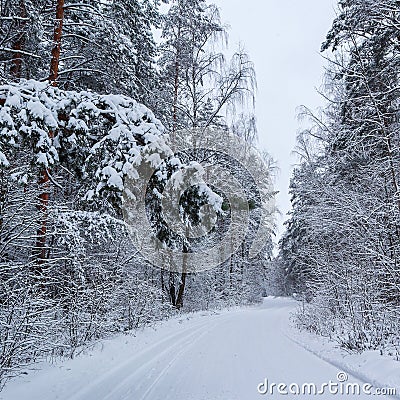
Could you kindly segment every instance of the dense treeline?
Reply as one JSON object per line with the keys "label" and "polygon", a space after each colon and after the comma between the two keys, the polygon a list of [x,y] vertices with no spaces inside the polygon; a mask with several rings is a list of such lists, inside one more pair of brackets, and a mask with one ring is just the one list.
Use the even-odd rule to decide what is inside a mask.
{"label": "dense treeline", "polygon": [[[141,325],[166,317],[179,308],[188,311],[258,301],[263,289],[263,275],[272,250],[269,232],[265,237],[264,249],[254,261],[249,261],[249,237],[234,255],[211,271],[188,275],[152,267],[133,246],[122,217],[122,196],[126,179],[134,179],[139,158],[150,161],[155,154],[171,159],[170,139],[180,130],[186,128],[219,128],[228,135],[230,130],[222,112],[254,102],[255,79],[253,65],[241,49],[228,62],[221,53],[227,37],[216,7],[201,0],[171,0],[165,15],[159,12],[159,0],[87,0],[76,2],[37,0],[0,0],[0,388],[8,378],[19,374],[24,368],[45,357],[73,356],[83,345],[116,332],[129,331]],[[182,218],[188,225],[199,219],[200,207],[210,196],[219,194],[196,187],[182,203]],[[149,202],[148,209],[163,244],[191,251],[184,239],[175,237],[166,229],[161,213]],[[231,130],[253,146],[255,140],[254,117],[241,114]],[[205,160],[187,153],[183,159],[166,164],[165,180],[178,171],[184,171]],[[223,234],[229,206],[215,210],[220,217],[225,213],[219,234]],[[255,225],[260,218],[256,202],[251,212]],[[156,43],[153,33],[157,30],[162,33],[160,43]]]}
{"label": "dense treeline", "polygon": [[329,102],[322,116],[316,117],[305,109],[304,114],[314,120],[314,127],[299,136],[298,152],[302,155],[302,162],[295,170],[291,185],[293,210],[287,225],[287,231],[281,242],[280,255],[277,262],[283,269],[285,292],[301,294],[310,304],[299,313],[297,320],[300,326],[333,338],[349,349],[382,349],[398,356],[400,316],[399,266],[400,260],[400,169],[399,98],[400,2],[392,0],[339,0],[339,12],[321,50],[331,52],[325,94]]}

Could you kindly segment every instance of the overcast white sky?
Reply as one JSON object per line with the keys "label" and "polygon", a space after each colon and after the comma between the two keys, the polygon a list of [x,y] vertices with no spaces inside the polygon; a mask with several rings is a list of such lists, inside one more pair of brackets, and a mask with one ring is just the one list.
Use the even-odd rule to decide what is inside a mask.
{"label": "overcast white sky", "polygon": [[260,147],[265,148],[277,162],[280,170],[275,185],[280,192],[277,198],[277,204],[283,214],[279,221],[279,234],[283,232],[282,222],[287,219],[286,214],[290,208],[290,199],[288,193],[289,180],[293,166],[299,160],[292,154],[296,141],[296,135],[300,125],[296,117],[297,106],[305,105],[316,110],[324,102],[315,90],[321,86],[325,62],[318,52],[335,16],[335,0],[215,0],[210,1],[220,7],[222,21],[230,25],[229,34],[230,48],[238,47],[239,41],[249,54],[256,67],[258,89],[256,111],[260,143]]}

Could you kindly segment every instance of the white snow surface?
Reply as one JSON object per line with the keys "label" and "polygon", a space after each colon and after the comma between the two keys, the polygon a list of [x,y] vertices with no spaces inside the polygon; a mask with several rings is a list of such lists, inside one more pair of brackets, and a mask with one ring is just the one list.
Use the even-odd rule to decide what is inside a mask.
{"label": "white snow surface", "polygon": [[350,382],[356,383],[371,382],[377,387],[396,386],[400,394],[400,364],[393,360],[368,353],[361,355],[348,355],[330,343],[313,335],[300,333],[289,326],[290,315],[298,305],[292,299],[266,298],[262,305],[214,312],[205,312],[176,317],[140,331],[134,335],[123,335],[97,344],[91,352],[83,354],[75,359],[53,364],[41,364],[41,369],[12,380],[0,394],[1,400],[187,400],[248,400],[268,398],[279,399],[364,399],[373,398],[386,399],[394,397],[357,395],[338,395],[326,394],[322,396],[280,395],[260,395],[257,390],[258,385],[267,378],[269,382],[302,384],[308,382],[319,384],[335,380],[339,371],[348,372]]}

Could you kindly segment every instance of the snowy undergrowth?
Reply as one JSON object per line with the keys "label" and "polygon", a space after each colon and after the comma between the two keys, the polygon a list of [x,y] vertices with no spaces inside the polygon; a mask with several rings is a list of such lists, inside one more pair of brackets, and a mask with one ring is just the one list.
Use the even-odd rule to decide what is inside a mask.
{"label": "snowy undergrowth", "polygon": [[400,393],[400,363],[388,354],[384,354],[379,350],[350,351],[346,349],[337,341],[303,329],[299,329],[298,324],[298,315],[302,306],[299,305],[297,311],[292,314],[290,318],[291,322],[288,327],[287,336],[292,340],[320,358],[335,366],[339,369],[365,382],[371,383],[374,387],[385,387],[396,388],[398,393]]}

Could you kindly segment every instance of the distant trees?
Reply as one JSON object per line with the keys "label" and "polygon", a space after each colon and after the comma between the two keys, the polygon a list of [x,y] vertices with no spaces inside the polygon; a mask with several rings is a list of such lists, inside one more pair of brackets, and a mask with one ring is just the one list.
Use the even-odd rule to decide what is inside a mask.
{"label": "distant trees", "polygon": [[[245,51],[239,50],[228,63],[222,52],[227,40],[226,28],[221,24],[218,7],[203,0],[173,0],[167,14],[162,17],[160,26],[162,30],[161,43],[159,47],[160,56],[158,61],[161,85],[156,93],[159,103],[156,107],[163,123],[168,128],[173,143],[179,130],[191,129],[199,132],[203,130],[205,136],[208,128],[228,129],[228,123],[223,116],[223,112],[230,108],[242,105],[248,100],[253,106],[256,83],[254,68]],[[170,273],[169,278],[163,281],[172,303],[181,308],[187,275],[184,269],[180,275]],[[191,158],[203,165],[207,165],[208,154],[187,154],[186,157]],[[180,245],[188,251],[191,246],[183,241]],[[189,219],[185,220],[189,224]]]}
{"label": "distant trees", "polygon": [[321,49],[332,49],[333,55],[327,77],[327,94],[332,100],[321,119],[314,119],[315,127],[301,135],[299,144],[304,155],[302,163],[295,172],[291,186],[293,209],[286,234],[281,242],[281,256],[285,261],[286,275],[292,291],[301,292],[311,301],[311,311],[299,316],[300,323],[316,331],[336,338],[342,345],[352,349],[378,348],[395,346],[399,339],[397,332],[399,324],[399,230],[400,226],[399,181],[400,144],[398,111],[399,103],[399,37],[400,7],[398,3],[390,0],[374,1],[339,1],[340,12]]}

